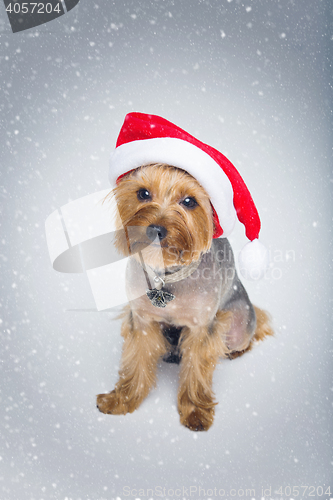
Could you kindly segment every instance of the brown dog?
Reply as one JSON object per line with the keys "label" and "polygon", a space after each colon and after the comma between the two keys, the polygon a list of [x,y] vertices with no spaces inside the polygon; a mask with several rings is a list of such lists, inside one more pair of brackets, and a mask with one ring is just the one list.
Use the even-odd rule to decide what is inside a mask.
{"label": "brown dog", "polygon": [[252,305],[245,290],[236,273],[233,254],[227,239],[212,239],[215,230],[210,197],[196,179],[183,170],[164,164],[152,164],[137,168],[121,178],[113,192],[116,200],[120,216],[117,227],[125,229],[118,233],[116,246],[126,256],[130,256],[127,272],[126,284],[130,305],[125,309],[122,330],[124,341],[119,380],[111,393],[97,396],[97,406],[102,413],[123,414],[136,410],[155,384],[157,364],[162,355],[166,361],[180,362],[180,383],[178,395],[178,408],[181,423],[193,431],[207,430],[213,423],[215,401],[212,386],[213,372],[220,358],[236,357],[251,349],[254,342],[273,334],[267,314]]}

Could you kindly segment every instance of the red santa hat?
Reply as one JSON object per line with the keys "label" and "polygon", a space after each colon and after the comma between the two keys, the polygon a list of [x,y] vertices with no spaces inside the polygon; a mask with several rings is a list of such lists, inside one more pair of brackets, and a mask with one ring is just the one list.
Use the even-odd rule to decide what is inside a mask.
{"label": "red santa hat", "polygon": [[258,240],[260,228],[260,220],[256,207],[244,181],[232,163],[220,152],[195,138],[177,126],[161,117],[154,115],[139,113],[128,113],[118,136],[115,150],[111,155],[109,169],[109,178],[111,185],[115,186],[120,177],[141,166],[153,163],[164,163],[177,167],[186,171],[196,179],[208,193],[212,204],[215,230],[213,238],[229,236],[234,226],[236,217],[244,224],[246,235],[250,242],[244,247],[239,256],[240,270],[245,277],[255,279],[261,278],[267,267],[267,250]]}

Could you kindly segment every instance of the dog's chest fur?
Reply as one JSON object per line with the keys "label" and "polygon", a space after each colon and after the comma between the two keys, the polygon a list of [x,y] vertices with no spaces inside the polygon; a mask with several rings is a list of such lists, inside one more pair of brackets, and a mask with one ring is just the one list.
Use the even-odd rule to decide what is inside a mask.
{"label": "dog's chest fur", "polygon": [[[212,322],[218,310],[222,308],[230,299],[234,291],[232,286],[237,278],[232,250],[227,238],[213,240],[210,251],[203,255],[199,266],[193,274],[186,278],[175,283],[168,283],[162,289],[171,293],[176,297],[163,308],[153,306],[146,294],[148,288],[147,277],[141,265],[133,258],[129,259],[126,274],[126,287],[132,310],[142,317],[146,316],[157,321],[181,327],[186,326],[190,327],[208,324]],[[153,280],[149,278],[151,285]]]}

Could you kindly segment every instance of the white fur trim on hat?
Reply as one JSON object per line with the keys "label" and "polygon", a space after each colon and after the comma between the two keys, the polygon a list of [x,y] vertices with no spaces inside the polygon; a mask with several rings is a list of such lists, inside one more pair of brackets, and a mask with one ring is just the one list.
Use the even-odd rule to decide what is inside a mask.
{"label": "white fur trim on hat", "polygon": [[233,202],[233,191],[231,183],[227,176],[219,165],[206,153],[196,146],[184,140],[175,138],[151,138],[153,139],[138,140],[123,144],[117,147],[110,157],[109,176],[109,180],[112,186],[116,186],[116,181],[119,176],[139,167],[143,165],[154,163],[165,163],[178,168],[185,170],[197,180],[207,192],[210,198],[212,204],[218,216],[220,224],[223,229],[223,237],[229,236],[234,226],[236,218],[236,213]]}
{"label": "white fur trim on hat", "polygon": [[241,251],[238,258],[239,266],[242,276],[249,280],[257,280],[261,279],[264,275],[269,263],[269,259],[268,252],[267,248],[257,239],[253,240],[253,241],[246,244]]}

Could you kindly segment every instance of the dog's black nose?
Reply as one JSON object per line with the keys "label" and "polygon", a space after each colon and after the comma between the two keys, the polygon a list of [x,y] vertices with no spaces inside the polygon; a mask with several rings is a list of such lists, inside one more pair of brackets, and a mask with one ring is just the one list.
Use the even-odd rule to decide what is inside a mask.
{"label": "dog's black nose", "polygon": [[163,240],[166,237],[167,233],[167,229],[163,226],[155,225],[151,224],[153,225],[148,226],[146,232],[147,237],[152,241],[154,241],[158,235],[159,240]]}

